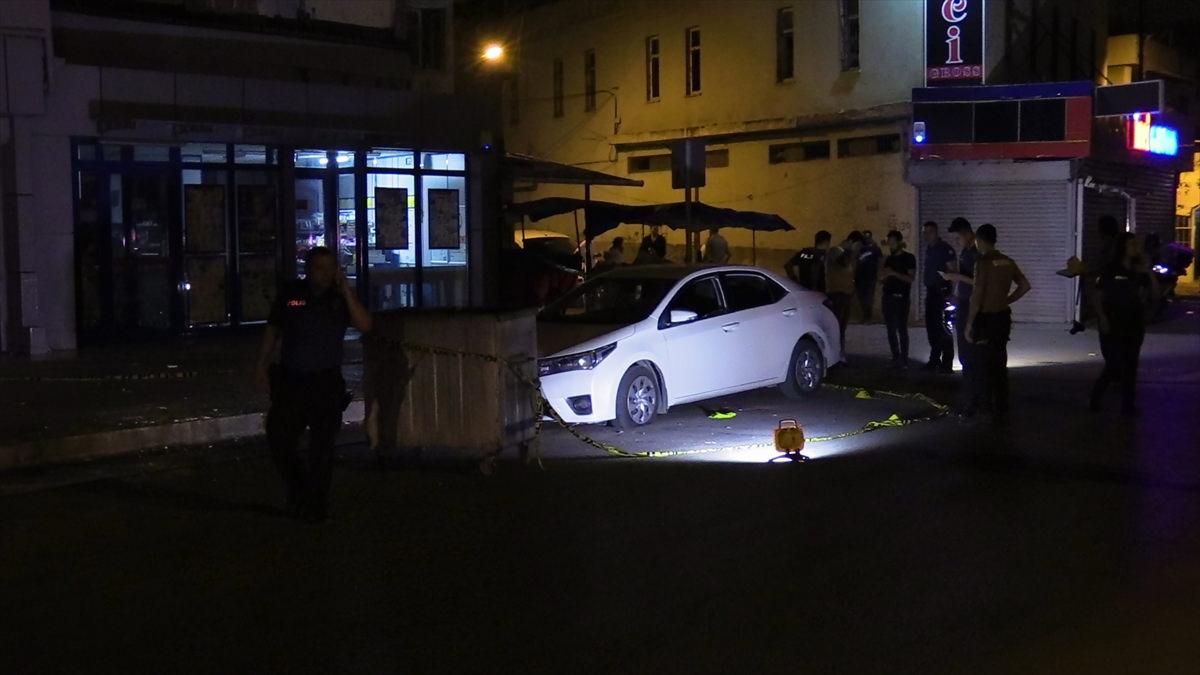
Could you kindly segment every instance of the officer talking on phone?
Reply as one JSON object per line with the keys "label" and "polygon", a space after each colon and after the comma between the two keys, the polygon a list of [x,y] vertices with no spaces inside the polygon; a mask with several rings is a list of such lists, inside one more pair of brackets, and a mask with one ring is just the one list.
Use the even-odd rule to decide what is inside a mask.
{"label": "officer talking on phone", "polygon": [[[266,422],[267,437],[274,462],[286,485],[288,514],[306,520],[320,521],[326,518],[334,455],[334,442],[341,425],[347,395],[341,370],[345,332],[348,324],[365,333],[371,329],[373,319],[355,295],[330,248],[316,246],[308,251],[305,260],[306,277],[283,286],[272,308],[260,348],[255,377],[258,386],[270,391],[271,403]],[[310,433],[308,448],[301,451],[298,441],[307,427]],[[270,365],[277,347],[280,355],[278,364]]]}

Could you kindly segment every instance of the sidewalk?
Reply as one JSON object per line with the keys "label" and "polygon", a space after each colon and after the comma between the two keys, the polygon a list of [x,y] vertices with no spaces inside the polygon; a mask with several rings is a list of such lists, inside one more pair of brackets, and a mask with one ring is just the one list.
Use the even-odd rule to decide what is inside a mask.
{"label": "sidewalk", "polygon": [[[253,331],[171,339],[149,343],[96,348],[39,359],[0,357],[0,470],[174,446],[212,443],[261,434],[268,398],[254,387],[252,374],[261,332]],[[361,343],[347,339],[345,373],[348,386],[361,398]],[[357,400],[346,413],[346,422],[362,421],[362,403]]]}

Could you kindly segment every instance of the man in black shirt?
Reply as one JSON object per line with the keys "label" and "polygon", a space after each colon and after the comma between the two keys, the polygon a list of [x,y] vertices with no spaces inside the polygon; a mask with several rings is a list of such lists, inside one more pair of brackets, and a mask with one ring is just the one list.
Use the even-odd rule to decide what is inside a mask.
{"label": "man in black shirt", "polygon": [[903,234],[895,229],[888,233],[886,242],[890,253],[883,263],[883,270],[880,276],[882,285],[882,311],[886,326],[893,367],[907,370],[909,339],[907,328],[911,292],[916,266],[916,257],[904,250]]}
{"label": "man in black shirt", "polygon": [[824,293],[826,289],[825,280],[825,255],[831,244],[832,234],[825,230],[819,230],[814,237],[814,246],[803,249],[792,257],[785,265],[785,270],[789,278],[808,289]]}
{"label": "man in black shirt", "polygon": [[[273,458],[287,488],[288,514],[306,519],[321,520],[326,517],[334,454],[334,442],[341,425],[346,387],[341,372],[344,335],[349,324],[364,332],[371,330],[372,318],[356,297],[330,249],[316,246],[308,252],[305,263],[306,279],[288,283],[280,292],[271,311],[261,345],[255,376],[260,387],[269,389],[272,399],[266,422],[266,431]],[[299,440],[306,427],[310,434],[308,450],[300,451]],[[280,354],[279,364],[271,367],[270,362],[278,346]]]}
{"label": "man in black shirt", "polygon": [[875,294],[880,264],[883,257],[882,252],[874,241],[871,230],[862,230],[863,241],[858,256],[858,260],[855,272],[855,284],[863,323],[869,323],[872,317]]}
{"label": "man in black shirt", "polygon": [[930,347],[929,358],[923,370],[935,370],[948,373],[952,371],[952,365],[954,357],[954,337],[948,334],[943,325],[943,315],[950,293],[951,285],[942,275],[955,260],[955,254],[953,248],[939,236],[937,222],[927,220],[922,229],[922,236],[926,246],[923,273],[923,283],[926,290],[924,314],[927,336]]}

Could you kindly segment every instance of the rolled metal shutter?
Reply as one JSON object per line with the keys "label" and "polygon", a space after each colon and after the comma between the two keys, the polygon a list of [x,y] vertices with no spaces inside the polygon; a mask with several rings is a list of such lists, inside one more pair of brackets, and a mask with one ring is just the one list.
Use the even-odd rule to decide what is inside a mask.
{"label": "rolled metal shutter", "polygon": [[1071,319],[1073,284],[1054,273],[1063,268],[1068,257],[1074,254],[1072,213],[1073,185],[1065,181],[1040,181],[1042,182],[929,185],[920,187],[919,206],[921,223],[933,219],[944,233],[955,217],[966,217],[975,228],[990,222],[998,229],[998,250],[1014,259],[1030,281],[1033,289],[1013,307],[1014,320],[1033,322],[1065,322]]}

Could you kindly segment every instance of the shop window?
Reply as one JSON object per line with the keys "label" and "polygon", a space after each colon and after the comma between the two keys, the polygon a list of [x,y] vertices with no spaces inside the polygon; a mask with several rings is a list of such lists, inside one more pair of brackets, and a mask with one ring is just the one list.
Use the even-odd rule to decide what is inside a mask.
{"label": "shop window", "polygon": [[277,176],[272,171],[240,170],[235,173],[236,187],[236,220],[238,251],[237,273],[240,279],[240,321],[253,322],[266,320],[275,294],[278,275],[276,264],[277,234],[279,230]]}
{"label": "shop window", "polygon": [[355,164],[355,151],[351,150],[338,150],[336,154],[336,160],[338,168],[352,168]]}
{"label": "shop window", "polygon": [[855,69],[860,67],[860,43],[859,0],[840,0],[840,31],[841,67],[843,71]]}
{"label": "shop window", "polygon": [[227,146],[222,143],[186,143],[181,148],[181,161],[185,163],[227,163]]}
{"label": "shop window", "polygon": [[356,202],[355,176],[351,173],[344,173],[338,176],[337,217],[337,238],[327,244],[335,251],[339,264],[347,278],[353,282],[357,278],[358,260]]}
{"label": "shop window", "polygon": [[1059,141],[1065,139],[1065,126],[1066,120],[1065,103],[1063,99],[1020,100],[1019,125],[1019,140],[1024,142],[1031,141]]}
{"label": "shop window", "polygon": [[328,163],[328,154],[326,150],[305,149],[295,150],[294,156],[295,166],[298,168],[325,168]]}
{"label": "shop window", "polygon": [[790,163],[830,158],[831,145],[829,140],[813,141],[770,145],[768,149],[769,164]]}
{"label": "shop window", "polygon": [[408,174],[387,173],[369,174],[366,181],[367,220],[368,224],[366,253],[370,284],[368,291],[369,305],[372,310],[380,310],[415,305],[416,279],[415,275],[416,259],[415,227],[417,202],[415,176]]}
{"label": "shop window", "polygon": [[296,178],[294,187],[295,233],[296,268],[299,275],[303,275],[305,270],[304,261],[307,251],[314,247],[326,245],[324,187],[322,178]]}
{"label": "shop window", "polygon": [[97,159],[99,155],[97,146],[93,144],[79,144],[76,148],[76,158],[83,161],[93,161]]}
{"label": "shop window", "polygon": [[464,153],[442,153],[430,152],[421,154],[422,169],[427,170],[452,171],[464,171],[466,168],[466,158]]}
{"label": "shop window", "polygon": [[165,145],[138,144],[133,147],[133,160],[139,162],[166,162],[170,161],[170,156],[171,146]]}
{"label": "shop window", "polygon": [[794,36],[793,9],[789,7],[777,9],[776,26],[776,80],[781,83],[794,78]]}
{"label": "shop window", "polygon": [[689,96],[698,95],[701,91],[701,36],[699,27],[691,27],[686,30],[685,37],[686,52],[685,57],[685,94]]}
{"label": "shop window", "polygon": [[867,156],[900,152],[900,139],[898,134],[886,134],[884,135],[838,139],[838,156],[842,158]]}
{"label": "shop window", "polygon": [[389,148],[373,148],[366,153],[366,165],[370,168],[405,169],[415,169],[415,154],[413,150]]}
{"label": "shop window", "polygon": [[466,181],[464,176],[426,176],[421,181],[422,255],[422,264],[426,269],[422,291],[424,305],[429,306],[462,306],[468,303]]}
{"label": "shop window", "polygon": [[275,164],[277,161],[277,150],[263,145],[234,145],[234,162],[240,164]]}
{"label": "shop window", "polygon": [[660,100],[660,68],[661,64],[660,41],[658,36],[651,36],[646,39],[646,101],[651,102]]}
{"label": "shop window", "polygon": [[102,159],[106,161],[121,161],[122,157],[122,151],[124,146],[105,144],[101,146],[101,151]]}

